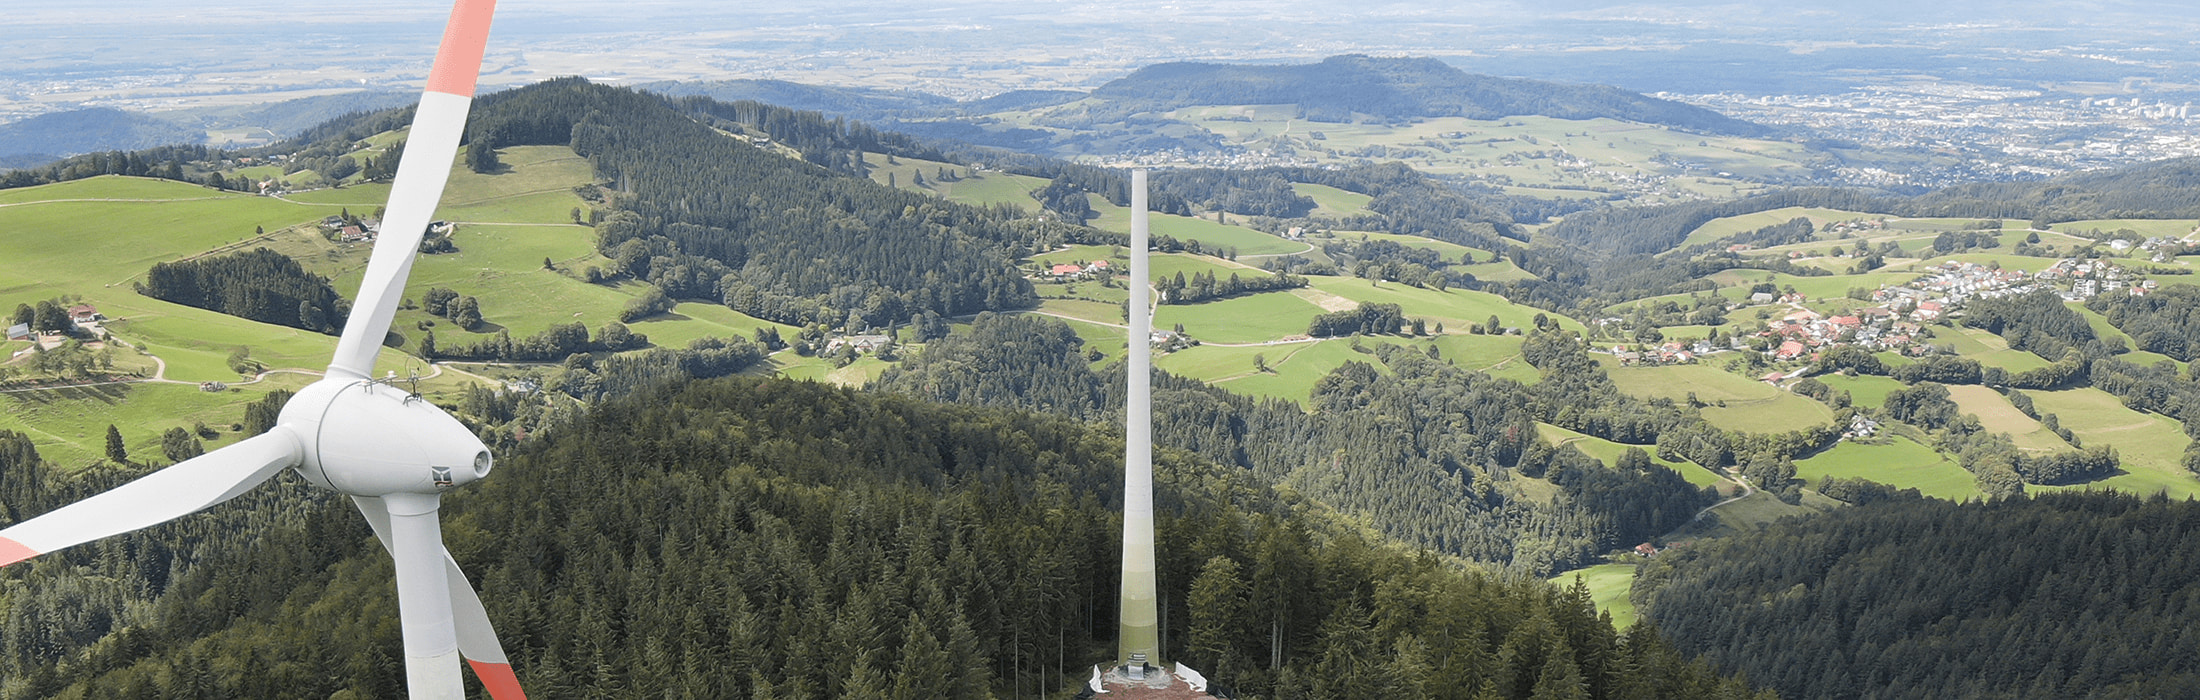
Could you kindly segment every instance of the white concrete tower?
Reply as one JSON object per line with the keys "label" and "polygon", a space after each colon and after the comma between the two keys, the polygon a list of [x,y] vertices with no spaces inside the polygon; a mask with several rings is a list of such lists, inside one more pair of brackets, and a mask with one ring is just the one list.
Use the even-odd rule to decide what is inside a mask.
{"label": "white concrete tower", "polygon": [[1125,478],[1118,664],[1128,664],[1136,653],[1147,663],[1158,666],[1162,664],[1158,624],[1151,452],[1151,326],[1147,170],[1139,169],[1132,172],[1131,205],[1130,277]]}

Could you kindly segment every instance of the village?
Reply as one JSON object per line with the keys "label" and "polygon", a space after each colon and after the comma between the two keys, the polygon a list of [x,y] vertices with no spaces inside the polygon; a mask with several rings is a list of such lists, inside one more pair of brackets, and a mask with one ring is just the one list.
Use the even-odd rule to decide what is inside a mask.
{"label": "village", "polygon": [[[1959,315],[1962,304],[1972,300],[2001,298],[2050,289],[2066,301],[2081,302],[2102,294],[2147,295],[2159,286],[2153,279],[2139,279],[2121,267],[2102,261],[2065,258],[2035,274],[1964,261],[1947,261],[1906,284],[1871,290],[1867,300],[1874,305],[1828,314],[1809,308],[1806,294],[1757,292],[1728,310],[1784,305],[1789,312],[1777,318],[1768,318],[1764,328],[1754,333],[1736,333],[1728,343],[1717,343],[1710,339],[1668,342],[1639,350],[1614,345],[1609,351],[1625,365],[1689,364],[1706,355],[1729,350],[1757,350],[1775,362],[1812,361],[1825,349],[1843,344],[1917,357],[1935,352],[1923,328]],[[1793,377],[1776,371],[1764,378],[1775,382]]]}

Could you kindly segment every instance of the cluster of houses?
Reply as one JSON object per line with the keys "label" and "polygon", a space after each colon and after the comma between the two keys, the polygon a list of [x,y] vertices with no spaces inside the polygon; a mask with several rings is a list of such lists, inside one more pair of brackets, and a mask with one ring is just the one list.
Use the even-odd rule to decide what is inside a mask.
{"label": "cluster of houses", "polygon": [[76,304],[67,309],[70,327],[66,333],[57,334],[34,331],[29,323],[19,323],[8,326],[6,332],[6,340],[27,341],[38,340],[43,336],[66,335],[76,333],[86,333],[95,336],[104,335],[99,324],[107,319],[97,308],[89,304]]}
{"label": "cluster of houses", "polygon": [[[1852,343],[1874,351],[1893,351],[1916,355],[1927,350],[1917,339],[1923,325],[1938,322],[1968,300],[2010,297],[2044,289],[2056,290],[2066,301],[2081,301],[2100,294],[2121,291],[2134,295],[2145,295],[2158,286],[2153,280],[2134,280],[2123,268],[2104,262],[2064,258],[2036,275],[2015,270],[1997,269],[1969,262],[1949,261],[1906,285],[1875,290],[1870,298],[1876,305],[1848,315],[1825,316],[1801,307],[1768,326],[1762,335],[1779,343],[1771,352],[1776,360],[1806,359],[1828,345]],[[1799,306],[1806,300],[1797,295],[1774,296],[1760,293],[1751,298],[1752,303],[1782,302]]]}
{"label": "cluster of houses", "polygon": [[1097,260],[1086,264],[1064,263],[1051,265],[1046,271],[1045,278],[1050,281],[1059,282],[1083,279],[1098,279],[1107,277],[1112,273],[1108,260]]}
{"label": "cluster of houses", "polygon": [[1828,316],[1806,309],[1798,309],[1770,324],[1761,335],[1778,344],[1771,351],[1774,359],[1785,361],[1815,356],[1820,349],[1837,344],[1853,344],[1874,350],[1891,350],[1908,353],[1917,348],[1916,337],[1927,316],[1937,317],[1941,304],[1937,302],[1921,302],[1927,308],[1913,309],[1907,319],[1899,311],[1884,305],[1861,309],[1853,314]]}
{"label": "cluster of houses", "polygon": [[331,239],[343,243],[371,242],[379,232],[380,220],[376,218],[360,219],[355,223],[340,216],[331,215],[319,222],[323,233]]}
{"label": "cluster of houses", "polygon": [[2102,294],[2123,291],[2130,296],[2145,296],[2157,288],[2158,283],[2150,279],[2134,279],[2121,267],[2101,261],[2069,259],[2065,258],[2039,273],[2035,278],[2045,283],[2069,282],[2069,288],[2060,292],[2066,301],[2082,301]]}
{"label": "cluster of houses", "polygon": [[1707,340],[1697,340],[1689,343],[1674,341],[1638,352],[1628,349],[1624,346],[1612,346],[1611,353],[1625,366],[1643,365],[1650,366],[1694,363],[1702,356],[1722,349]]}

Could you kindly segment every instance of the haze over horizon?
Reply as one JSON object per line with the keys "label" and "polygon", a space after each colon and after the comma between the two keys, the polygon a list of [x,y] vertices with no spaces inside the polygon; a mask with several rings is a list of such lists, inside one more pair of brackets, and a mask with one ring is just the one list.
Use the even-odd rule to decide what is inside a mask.
{"label": "haze over horizon", "polygon": [[[1608,2],[1391,2],[1343,7],[1301,0],[1251,0],[1198,4],[974,1],[901,5],[846,1],[744,9],[673,0],[621,3],[615,13],[575,0],[508,0],[501,9],[484,83],[507,87],[561,75],[581,75],[606,83],[763,77],[819,84],[912,89],[965,99],[1030,88],[1089,89],[1144,65],[1179,60],[1246,62],[1302,61],[1343,53],[1436,56],[1472,72],[1677,93],[1822,94],[1901,74],[2009,87],[2075,82],[2184,93],[2200,82],[2200,62],[2185,57],[2200,8],[2152,1],[1901,4],[1885,0],[1858,3]],[[10,12],[23,37],[0,49],[0,120],[92,104],[151,110],[258,101],[344,89],[417,87],[448,5],[431,0],[399,0],[366,9],[355,3],[311,2],[279,7],[229,0],[194,3],[190,11],[147,0],[104,0],[84,3],[33,2]]]}

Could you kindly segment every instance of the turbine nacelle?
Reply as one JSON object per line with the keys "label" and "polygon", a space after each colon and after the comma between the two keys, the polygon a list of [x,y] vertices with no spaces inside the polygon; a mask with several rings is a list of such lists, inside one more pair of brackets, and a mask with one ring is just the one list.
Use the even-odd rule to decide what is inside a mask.
{"label": "turbine nacelle", "polygon": [[331,377],[307,386],[282,408],[278,425],[290,431],[299,442],[301,461],[294,467],[309,483],[350,495],[374,497],[403,493],[434,494],[481,479],[489,474],[494,461],[485,445],[458,420],[426,400],[381,381]]}

